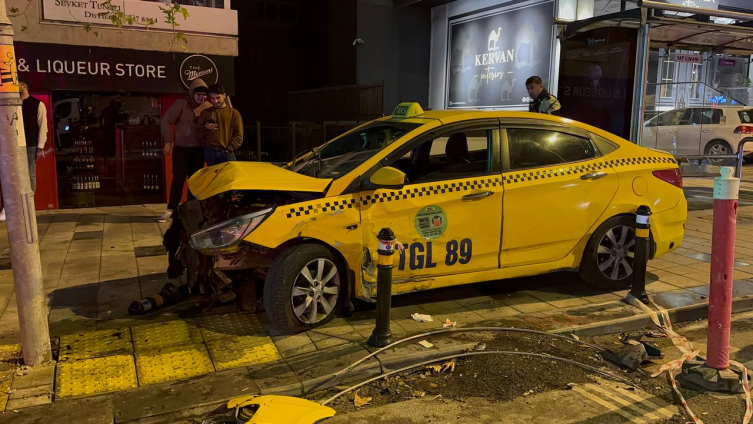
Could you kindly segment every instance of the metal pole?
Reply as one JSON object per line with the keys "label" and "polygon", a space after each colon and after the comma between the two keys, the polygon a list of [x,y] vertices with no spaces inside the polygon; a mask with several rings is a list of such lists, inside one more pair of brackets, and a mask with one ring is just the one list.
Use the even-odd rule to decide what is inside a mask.
{"label": "metal pole", "polygon": [[[633,282],[630,294],[643,303],[647,304],[649,299],[645,288],[646,272],[650,249],[650,219],[651,211],[648,206],[643,205],[639,207],[636,213],[636,226],[634,254],[633,269]],[[618,249],[625,248],[624,246],[617,246]]]}
{"label": "metal pole", "polygon": [[639,145],[641,140],[645,107],[645,98],[647,83],[647,77],[650,46],[650,24],[646,23],[639,29],[636,64],[635,67],[633,105],[630,135],[630,141]]}
{"label": "metal pole", "polygon": [[732,177],[733,171],[732,167],[721,167],[721,177],[715,178],[714,187],[711,274],[709,301],[708,332],[707,341],[708,350],[707,354],[706,365],[717,370],[729,369],[730,327],[733,289],[736,219],[740,179]]}
{"label": "metal pole", "polygon": [[[12,73],[13,81],[0,85],[0,134],[0,182],[3,187],[3,195],[6,212],[16,299],[17,299],[22,349],[25,364],[31,366],[38,365],[51,360],[51,351],[47,317],[48,313],[46,298],[44,292],[42,271],[39,253],[38,234],[34,202],[34,195],[31,187],[27,160],[20,99],[15,63],[8,66]],[[11,60],[16,61],[13,46],[13,28],[7,16],[5,0],[0,0],[0,46]]]}
{"label": "metal pole", "polygon": [[390,328],[392,271],[394,260],[394,245],[396,237],[390,228],[383,228],[380,232],[377,237],[379,241],[378,258],[377,293],[377,309],[376,326],[367,342],[371,346],[380,347],[384,347],[392,343],[392,334]]}

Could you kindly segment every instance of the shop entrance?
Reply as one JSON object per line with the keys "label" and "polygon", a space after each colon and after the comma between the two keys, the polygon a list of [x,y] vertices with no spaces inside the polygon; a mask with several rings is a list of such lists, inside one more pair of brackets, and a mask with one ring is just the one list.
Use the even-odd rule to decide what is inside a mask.
{"label": "shop entrance", "polygon": [[139,93],[113,93],[66,91],[52,91],[52,97],[54,121],[53,134],[55,138],[59,203],[60,208],[68,208],[156,203],[162,203],[165,197],[164,170],[160,130],[161,100],[160,95]]}

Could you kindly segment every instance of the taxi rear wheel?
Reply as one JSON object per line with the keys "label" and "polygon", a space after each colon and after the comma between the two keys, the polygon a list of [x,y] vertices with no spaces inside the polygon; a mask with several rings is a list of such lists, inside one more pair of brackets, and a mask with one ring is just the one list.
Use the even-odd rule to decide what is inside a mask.
{"label": "taxi rear wheel", "polygon": [[581,278],[588,284],[600,288],[610,290],[620,290],[630,287],[632,283],[634,250],[635,240],[634,218],[627,216],[617,216],[609,219],[594,232],[585,250],[580,269]]}
{"label": "taxi rear wheel", "polygon": [[308,244],[291,247],[282,252],[273,262],[264,285],[264,306],[270,320],[282,330],[291,333],[321,326],[334,318],[339,311],[344,293],[345,279],[336,259],[330,250],[323,246],[314,244]]}

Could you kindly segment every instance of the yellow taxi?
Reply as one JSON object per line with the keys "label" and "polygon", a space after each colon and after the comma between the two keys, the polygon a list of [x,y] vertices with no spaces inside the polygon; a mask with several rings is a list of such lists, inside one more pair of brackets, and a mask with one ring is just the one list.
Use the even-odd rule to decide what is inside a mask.
{"label": "yellow taxi", "polygon": [[213,269],[227,280],[240,281],[252,278],[263,284],[263,302],[271,321],[285,331],[296,332],[321,325],[334,317],[343,306],[352,308],[351,298],[375,299],[377,235],[382,228],[391,228],[405,249],[394,262],[393,293],[398,294],[449,286],[570,270],[579,271],[586,283],[609,289],[629,287],[632,273],[635,212],[640,204],[651,207],[652,259],[678,248],[683,237],[687,211],[678,164],[670,154],[637,146],[605,131],[564,118],[525,112],[459,110],[423,111],[417,103],[401,103],[389,117],[366,123],[282,166],[255,162],[230,162],[200,170],[188,183],[199,204],[201,229],[190,234],[190,247],[213,258]]}

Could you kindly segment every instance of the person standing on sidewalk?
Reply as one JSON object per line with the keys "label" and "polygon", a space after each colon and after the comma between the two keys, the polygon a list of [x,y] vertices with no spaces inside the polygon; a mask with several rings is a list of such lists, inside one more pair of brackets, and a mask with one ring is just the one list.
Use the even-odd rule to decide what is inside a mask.
{"label": "person standing on sidewalk", "polygon": [[[172,150],[172,179],[167,210],[163,216],[159,218],[157,222],[166,222],[170,220],[182,197],[186,180],[205,165],[204,150],[197,136],[197,130],[196,121],[203,111],[211,107],[211,104],[206,101],[207,91],[207,86],[201,78],[198,78],[191,84],[187,98],[177,100],[167,111],[161,121],[161,131],[164,142],[163,154],[168,155]],[[189,199],[193,199],[193,195],[189,191],[188,195]],[[174,126],[174,132],[170,129]]]}
{"label": "person standing on sidewalk", "polygon": [[557,98],[548,92],[544,86],[541,78],[537,76],[532,76],[527,79],[525,83],[528,93],[532,100],[529,106],[529,112],[535,112],[547,114],[558,115],[561,108],[561,104]]}
{"label": "person standing on sidewalk", "polygon": [[228,104],[225,90],[221,85],[215,84],[208,89],[209,100],[213,107],[204,111],[199,118],[197,131],[199,138],[203,143],[206,162],[208,166],[236,160],[235,151],[243,144],[243,123],[240,113]]}
{"label": "person standing on sidewalk", "polygon": [[[45,148],[47,137],[47,109],[43,102],[36,98],[30,95],[28,83],[19,80],[20,97],[22,101],[22,113],[26,143],[28,166],[30,177],[31,187],[34,192],[36,191],[36,160],[46,157]],[[6,221],[6,216],[4,207],[0,212],[0,221]]]}

